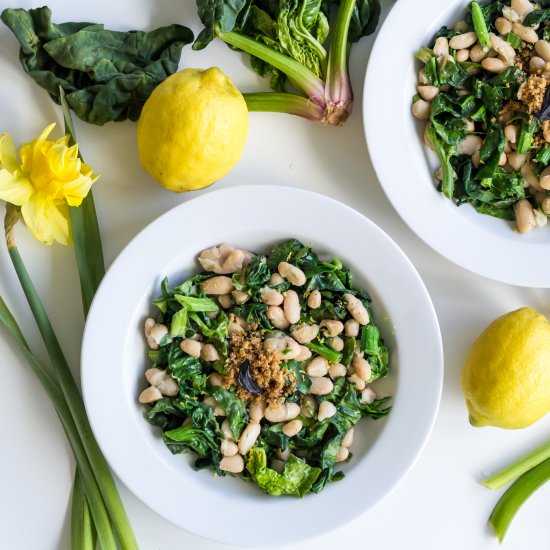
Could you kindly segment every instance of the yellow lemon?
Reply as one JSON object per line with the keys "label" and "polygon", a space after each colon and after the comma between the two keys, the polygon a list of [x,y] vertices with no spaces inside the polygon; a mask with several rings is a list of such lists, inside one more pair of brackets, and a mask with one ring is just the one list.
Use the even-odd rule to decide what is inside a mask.
{"label": "yellow lemon", "polygon": [[138,124],[137,136],[139,157],[144,168],[164,187],[175,192],[181,192],[200,189],[210,185],[227,174],[241,158],[248,130],[248,110],[243,96],[226,75],[217,68],[203,69],[186,69],[172,75],[156,88],[144,105]]}
{"label": "yellow lemon", "polygon": [[524,428],[538,420],[550,410],[550,324],[546,318],[531,308],[525,307],[499,317],[486,328],[473,345],[466,359],[462,375],[462,387],[470,415],[470,422],[475,426],[493,426],[510,429]]}

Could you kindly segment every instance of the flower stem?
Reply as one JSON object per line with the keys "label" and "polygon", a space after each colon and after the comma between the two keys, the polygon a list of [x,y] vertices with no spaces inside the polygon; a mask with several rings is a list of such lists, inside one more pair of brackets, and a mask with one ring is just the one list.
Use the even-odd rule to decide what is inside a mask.
{"label": "flower stem", "polygon": [[518,510],[527,499],[540,487],[545,483],[550,480],[550,459],[547,459],[525,473],[515,481],[503,495],[493,510],[489,519],[489,522],[493,527],[500,542],[502,542],[511,523]]}
{"label": "flower stem", "polygon": [[550,457],[550,441],[549,441],[523,457],[514,462],[499,472],[483,481],[481,484],[490,489],[495,490],[500,488],[517,478],[532,468]]}
{"label": "flower stem", "polygon": [[75,475],[73,487],[71,510],[71,548],[75,550],[79,549],[84,550],[95,550],[96,544],[96,536],[95,527],[91,515],[80,473],[78,466],[75,471]]}
{"label": "flower stem", "polygon": [[323,114],[323,108],[316,103],[305,97],[296,94],[286,93],[263,92],[257,93],[247,93],[243,94],[249,111],[276,112],[291,114],[301,116],[309,120],[316,121],[321,121]]}
{"label": "flower stem", "polygon": [[80,436],[105,502],[110,517],[122,547],[126,549],[137,549],[137,543],[111,473],[94,437],[86,414],[82,398],[77,387],[47,314],[16,246],[13,242],[9,254],[34,317],[47,349],[48,354],[57,374],[60,386]]}
{"label": "flower stem", "polygon": [[283,72],[290,78],[294,85],[298,86],[307,96],[320,105],[324,107],[324,82],[306,67],[292,58],[241,34],[233,31],[228,32],[218,31],[216,36],[226,43],[246,52],[272,65]]}

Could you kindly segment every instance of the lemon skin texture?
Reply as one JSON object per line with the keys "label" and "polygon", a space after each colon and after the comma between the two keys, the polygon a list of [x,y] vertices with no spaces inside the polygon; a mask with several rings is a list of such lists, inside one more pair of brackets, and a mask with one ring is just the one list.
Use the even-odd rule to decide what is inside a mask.
{"label": "lemon skin texture", "polygon": [[248,110],[243,96],[226,75],[216,67],[205,70],[197,69],[186,69],[172,75],[157,87],[144,105],[138,124],[137,135],[139,157],[144,168],[164,187],[176,193],[200,189],[212,184],[224,176],[234,167],[241,157],[248,131]]}
{"label": "lemon skin texture", "polygon": [[470,416],[470,423],[475,426],[492,426],[509,429],[517,429],[526,427],[537,421],[550,410],[550,324],[546,318],[531,308],[525,307],[498,318],[489,325],[474,343],[465,361],[462,376],[462,388]]}

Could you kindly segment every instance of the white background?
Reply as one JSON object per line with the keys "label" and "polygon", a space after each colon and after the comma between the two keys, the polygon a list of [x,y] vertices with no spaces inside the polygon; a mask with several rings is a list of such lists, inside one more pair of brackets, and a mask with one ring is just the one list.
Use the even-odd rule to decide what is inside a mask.
{"label": "white background", "polygon": [[[421,242],[399,219],[376,180],[365,146],[360,108],[364,74],[372,41],[370,37],[354,47],[350,61],[357,108],[344,128],[326,128],[286,115],[251,113],[248,142],[241,162],[216,188],[238,184],[284,184],[315,190],[355,207],[384,229],[403,249],[419,270],[433,299],[441,325],[445,355],[445,378],[442,402],[434,432],[420,460],[398,489],[373,511],[345,527],[317,539],[285,548],[297,550],[349,547],[421,548],[425,550],[492,549],[499,545],[485,522],[499,495],[477,484],[479,479],[549,438],[550,416],[528,429],[513,432],[489,428],[470,428],[460,389],[460,370],[468,347],[491,319],[526,304],[550,315],[550,291],[507,286],[473,275],[443,259]],[[68,517],[73,471],[71,453],[49,400],[4,331],[0,335],[0,377],[3,382],[0,418],[0,529],[3,548],[23,550],[69,549]],[[130,239],[153,219],[194,194],[178,196],[162,189],[140,168],[135,143],[136,124],[128,122],[95,127],[76,120],[76,130],[86,160],[102,177],[94,189],[107,263],[111,263]],[[83,322],[77,274],[72,249],[59,246],[42,247],[22,227],[17,234],[18,243],[72,366],[77,374]],[[33,138],[51,121],[61,122],[60,109],[23,72],[18,63],[16,41],[3,25],[0,29],[0,131],[10,132],[17,144]],[[114,29],[146,29],[177,22],[199,30],[194,1],[150,0],[97,0],[85,3],[50,0],[55,21],[98,21]],[[192,536],[163,520],[121,486],[121,492],[141,548],[148,550],[194,549],[216,550],[228,547]],[[534,495],[515,518],[503,547],[507,549],[547,549],[550,538],[550,487],[545,487]],[[249,69],[247,60],[218,42],[201,52],[183,51],[181,68],[220,66],[244,92],[266,88]],[[46,356],[3,246],[0,252],[0,292],[15,314],[37,355]],[[212,533],[216,532],[216,516],[224,510],[204,510],[212,516]],[[285,525],[271,525],[266,517],[266,541],[271,530],[284,529]],[[42,2],[19,2],[21,7],[38,7]],[[388,152],[399,163],[399,153],[388,144]],[[380,82],[381,86],[400,85],[398,74],[393,82]],[[182,494],[182,506],[193,506]],[[392,3],[386,0],[384,14]],[[363,498],[370,498],[367,486]]]}

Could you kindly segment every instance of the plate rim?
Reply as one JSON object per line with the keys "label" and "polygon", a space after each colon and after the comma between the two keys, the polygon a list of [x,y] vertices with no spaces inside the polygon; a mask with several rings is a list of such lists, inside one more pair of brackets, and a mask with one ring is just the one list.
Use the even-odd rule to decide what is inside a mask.
{"label": "plate rim", "polygon": [[[96,326],[107,306],[105,302],[111,284],[112,274],[120,270],[132,255],[139,244],[153,229],[161,226],[177,214],[197,208],[196,204],[220,201],[230,195],[244,193],[249,201],[253,193],[288,193],[307,198],[315,197],[358,217],[390,245],[407,267],[416,284],[432,324],[427,328],[432,339],[435,377],[433,381],[434,392],[431,396],[429,422],[422,426],[422,436],[416,443],[407,467],[402,469],[381,498],[371,505],[367,504],[336,525],[329,525],[323,532],[338,528],[360,516],[389,496],[415,465],[427,443],[433,430],[439,408],[443,384],[443,349],[439,324],[435,310],[429,294],[420,276],[410,260],[396,243],[379,227],[365,216],[347,205],[329,197],[318,193],[293,187],[265,185],[240,185],[216,190],[197,196],[167,211],[140,231],[124,248],[110,266],[93,301],[85,328],[81,354],[83,394],[86,408],[94,434],[113,471],[135,496],[154,511],[175,525],[199,536],[222,543],[249,546],[269,546],[271,542],[263,540],[243,540],[237,537],[223,537],[193,525],[184,524],[176,519],[160,505],[146,500],[141,489],[137,489],[118,461],[114,465],[111,451],[104,433],[98,425],[98,413],[102,406],[96,406],[94,395],[92,370],[89,366],[93,361],[93,354],[97,341]],[[307,533],[278,540],[273,544],[289,543],[310,538],[322,533]]]}
{"label": "plate rim", "polygon": [[[450,201],[437,192],[430,176],[433,194],[424,205],[418,204],[417,195],[407,192],[407,188],[395,186],[396,177],[391,171],[403,166],[401,173],[410,177],[411,172],[424,183],[424,175],[419,175],[417,156],[409,154],[405,163],[388,161],[384,148],[385,140],[380,139],[379,130],[384,123],[400,128],[412,123],[418,128],[418,122],[413,118],[408,104],[389,109],[382,107],[396,96],[387,90],[403,89],[403,79],[389,83],[389,87],[378,86],[380,76],[390,74],[384,71],[389,44],[396,31],[417,34],[419,23],[410,27],[403,27],[399,22],[405,20],[419,20],[411,16],[411,10],[416,9],[418,13],[431,13],[432,19],[424,23],[422,36],[426,35],[435,22],[445,23],[447,16],[468,3],[464,0],[454,0],[443,4],[436,0],[419,0],[412,2],[397,0],[379,30],[370,55],[363,85],[362,109],[363,113],[363,128],[374,171],[385,194],[394,209],[405,223],[420,239],[441,256],[455,264],[473,273],[495,281],[530,288],[550,288],[550,257],[543,263],[542,245],[527,240],[530,235],[523,235],[522,242],[510,238],[514,233],[513,229],[494,235],[487,231],[480,230],[479,223],[473,224],[463,215],[449,215],[450,208],[456,209]],[[392,52],[401,52],[399,65],[391,74],[404,75],[414,60],[414,52],[393,47]],[[422,223],[422,215],[431,216],[439,222],[445,221],[444,231],[436,231]],[[406,151],[408,131],[395,134]],[[486,253],[475,253],[476,247],[483,248],[479,242],[487,242]],[[422,165],[429,168],[427,160],[420,159]],[[521,270],[514,269],[519,265],[530,266]],[[498,255],[493,254],[495,245],[500,250]],[[426,149],[423,143],[419,146],[425,155]],[[466,250],[464,234],[470,250]],[[475,213],[475,216],[492,218]],[[414,94],[414,90],[410,90],[410,98]],[[460,230],[461,238],[455,236]]]}

